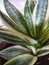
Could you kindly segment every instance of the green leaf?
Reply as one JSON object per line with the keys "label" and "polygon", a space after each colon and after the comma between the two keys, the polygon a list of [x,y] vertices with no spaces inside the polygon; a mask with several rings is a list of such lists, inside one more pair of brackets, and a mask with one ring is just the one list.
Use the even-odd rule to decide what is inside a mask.
{"label": "green leaf", "polygon": [[28,34],[27,29],[28,31],[27,26],[28,25],[26,25],[24,17],[20,11],[11,4],[8,0],[4,0],[4,2],[5,8],[9,16],[14,22],[18,29],[24,33]]}
{"label": "green leaf", "polygon": [[33,0],[29,0],[30,6],[31,13],[33,13],[35,5],[34,1]]}
{"label": "green leaf", "polygon": [[38,57],[39,57],[49,54],[49,45],[47,45],[43,47],[36,51],[38,51]]}
{"label": "green leaf", "polygon": [[49,54],[49,50],[42,50],[44,51],[40,51],[38,55],[38,57],[39,57]]}
{"label": "green leaf", "polygon": [[22,54],[24,55],[20,55],[10,60],[3,65],[34,65],[37,60],[37,57],[29,54]]}
{"label": "green leaf", "polygon": [[[0,29],[2,31],[7,31],[5,30],[12,32],[10,33],[15,33],[16,35],[17,36],[23,39],[24,41],[24,38],[26,35],[23,36],[23,34],[19,34],[19,31],[17,31],[18,28],[17,27],[13,21],[11,20],[10,19],[10,18],[0,11],[1,13],[2,18],[6,21],[3,21],[8,28],[7,29],[3,28],[5,29],[1,28]],[[13,43],[15,41],[12,42],[12,40],[10,41],[10,40],[11,39],[5,37],[5,36],[0,33],[2,35],[0,37],[3,39],[8,41],[11,42]],[[25,38],[26,39],[29,37]],[[9,39],[9,40],[6,40],[8,39]],[[16,44],[16,41],[15,42]],[[18,43],[18,42],[17,41],[17,43]],[[21,42],[20,41],[20,43],[21,43]],[[29,42],[29,44],[30,44],[30,43]]]}
{"label": "green leaf", "polygon": [[32,19],[32,16],[29,3],[29,0],[27,0],[25,6],[24,13],[26,21],[26,23],[28,27],[29,32],[32,37],[35,37],[34,33],[35,35],[36,31],[35,33],[35,26]]}
{"label": "green leaf", "polygon": [[49,23],[48,26],[46,28],[40,35],[39,41],[43,42],[42,43],[42,44],[48,40],[49,38]]}
{"label": "green leaf", "polygon": [[[16,19],[20,21],[18,22],[17,23],[20,23],[21,22],[22,23],[22,20],[23,18],[22,19],[20,18],[19,17],[22,17],[22,16],[20,16],[20,12],[17,9],[15,9],[15,7],[8,0],[4,0],[5,8],[6,8],[6,10],[11,18],[13,22],[14,21],[15,24],[16,24]],[[18,37],[22,39],[25,40],[25,41],[28,40],[29,41],[29,44],[31,43],[31,44],[38,43],[35,40],[29,37],[30,37],[25,35],[25,34],[22,34],[22,33],[14,29],[14,30],[12,30],[12,33],[14,33]],[[24,28],[23,26],[22,28],[20,27],[21,29]],[[23,21],[24,23],[27,23]],[[19,15],[17,16],[18,13]],[[8,22],[7,24],[10,23]],[[13,23],[11,22],[10,24]],[[19,17],[18,16],[19,16]],[[17,18],[18,18],[18,19]],[[20,19],[21,19],[21,20]],[[21,25],[20,26],[21,26]],[[24,25],[23,25],[24,26]],[[26,27],[26,26],[25,27]],[[28,29],[27,30],[28,30]]]}
{"label": "green leaf", "polygon": [[46,21],[48,23],[44,23],[47,25],[45,27],[44,25],[44,29],[40,34],[40,35],[45,34],[49,29],[49,19],[48,22]]}
{"label": "green leaf", "polygon": [[0,38],[9,42],[12,42],[13,44],[22,45],[32,45],[37,44],[37,41],[21,33],[17,31],[16,34],[14,31],[14,34],[12,30],[12,32],[5,31],[1,30],[3,31],[0,31]]}
{"label": "green leaf", "polygon": [[[2,18],[6,21],[3,21],[6,25],[8,28],[6,29],[10,30],[10,32],[23,40],[27,41],[28,40],[27,44],[29,42],[29,45],[31,43],[31,45],[35,43],[37,42],[32,42],[34,41],[36,40],[34,40],[28,36],[24,34],[23,35],[21,31],[20,33],[17,29],[17,27],[15,23],[11,20],[10,19],[10,18],[5,15],[5,14],[1,12],[1,14]],[[1,38],[10,42],[9,40],[6,40],[8,39],[4,36],[6,35],[2,35],[0,32],[1,37],[0,35]],[[0,30],[3,31],[5,31],[5,29]],[[31,40],[31,42],[29,41],[30,40]],[[1,29],[1,28],[0,27],[0,29]],[[14,42],[14,41],[13,40],[13,42]],[[15,40],[15,42],[16,42],[16,41]],[[18,42],[17,41],[17,43],[18,43]]]}
{"label": "green leaf", "polygon": [[27,47],[31,52],[32,50],[32,54],[34,55],[38,54],[36,52],[36,48],[33,46],[27,46]]}
{"label": "green leaf", "polygon": [[46,35],[45,39],[43,39],[42,43],[45,43],[49,38],[49,32],[48,35]]}
{"label": "green leaf", "polygon": [[20,45],[24,45],[24,46],[29,44],[30,46],[29,42],[28,44],[22,39],[10,32],[4,31],[0,31],[0,38],[8,42],[11,42],[13,44]]}
{"label": "green leaf", "polygon": [[38,2],[36,10],[36,25],[37,31],[38,37],[39,35],[42,31],[42,29],[46,15],[48,6],[48,0],[38,0]]}
{"label": "green leaf", "polygon": [[4,58],[4,59],[8,60],[16,56],[23,54],[29,53],[27,49],[25,47],[19,46],[13,46],[9,47],[1,51],[0,52],[0,57]]}
{"label": "green leaf", "polygon": [[47,34],[42,38],[41,36],[40,41],[42,44],[46,42],[49,38],[49,32],[47,32]]}
{"label": "green leaf", "polygon": [[9,29],[11,30],[15,30],[18,29],[15,23],[6,15],[2,12],[0,10],[1,17],[5,26]]}

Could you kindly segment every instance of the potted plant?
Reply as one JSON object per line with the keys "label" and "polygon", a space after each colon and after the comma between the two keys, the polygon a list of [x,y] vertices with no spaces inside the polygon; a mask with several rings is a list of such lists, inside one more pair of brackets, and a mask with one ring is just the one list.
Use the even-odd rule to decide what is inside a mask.
{"label": "potted plant", "polygon": [[[0,57],[1,57],[7,60],[7,62],[3,65],[41,65],[40,61],[39,63],[40,59],[39,58],[43,59],[43,56],[47,55],[48,56],[47,54],[49,54],[49,17],[47,15],[49,5],[47,4],[49,4],[49,0],[37,0],[39,1],[35,4],[33,0],[26,0],[24,11],[24,15],[16,8],[7,0],[4,0],[4,2],[5,8],[9,16],[8,16],[1,11],[0,10],[1,16],[2,17],[4,21],[3,20],[4,24],[8,27],[6,28],[0,28],[0,37],[3,41],[4,40],[9,43],[10,42],[12,44],[16,44],[7,48],[4,48],[6,49],[0,51]],[[44,65],[43,63],[42,65]]]}

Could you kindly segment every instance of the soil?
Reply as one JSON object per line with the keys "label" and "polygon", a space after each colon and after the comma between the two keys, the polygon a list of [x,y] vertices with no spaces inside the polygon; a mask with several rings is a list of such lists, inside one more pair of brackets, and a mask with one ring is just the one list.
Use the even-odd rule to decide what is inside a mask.
{"label": "soil", "polygon": [[3,41],[0,43],[0,50],[2,50],[8,47],[13,45],[13,44]]}
{"label": "soil", "polygon": [[44,56],[43,56],[39,58],[35,64],[36,65],[49,65],[49,54]]}

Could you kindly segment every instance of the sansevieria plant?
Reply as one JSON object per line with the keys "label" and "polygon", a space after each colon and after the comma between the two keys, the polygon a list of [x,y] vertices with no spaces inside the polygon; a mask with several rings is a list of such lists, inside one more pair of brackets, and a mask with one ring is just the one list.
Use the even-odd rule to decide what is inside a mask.
{"label": "sansevieria plant", "polygon": [[49,0],[38,0],[36,4],[33,0],[26,0],[25,6],[24,9],[24,14],[23,14],[16,8],[7,0],[4,0],[4,2],[5,8],[8,14],[8,16],[1,11],[0,10],[1,17],[3,21],[3,23],[4,23],[6,27],[5,28],[1,27],[0,28],[0,39],[4,40],[4,41],[12,43],[10,44],[15,44],[15,46],[12,46],[0,51],[0,57],[5,58],[3,59],[9,60],[3,65],[34,65],[36,62],[38,58],[39,57],[43,56],[47,54],[49,54],[49,40],[48,42],[49,38],[49,14],[48,16],[49,12],[48,14],[49,6]]}

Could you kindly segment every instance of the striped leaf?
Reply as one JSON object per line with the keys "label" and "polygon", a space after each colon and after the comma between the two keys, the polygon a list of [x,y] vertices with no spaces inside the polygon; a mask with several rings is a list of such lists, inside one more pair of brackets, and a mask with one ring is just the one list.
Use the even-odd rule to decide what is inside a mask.
{"label": "striped leaf", "polygon": [[1,33],[0,31],[0,38],[8,42],[12,42],[10,43],[20,45],[18,44],[23,45],[24,45],[25,42],[20,38],[18,37],[13,34],[9,33],[5,33],[3,30]]}
{"label": "striped leaf", "polygon": [[48,1],[48,6],[46,15],[43,27],[43,30],[47,27],[49,19],[49,13],[48,15],[49,11],[49,0]]}
{"label": "striped leaf", "polygon": [[6,62],[4,65],[34,65],[37,60],[37,57],[35,56],[33,56],[29,54],[22,54],[24,55],[20,55]]}
{"label": "striped leaf", "polygon": [[42,42],[43,43],[45,43],[49,38],[49,31],[48,33],[44,38]]}
{"label": "striped leaf", "polygon": [[27,43],[25,42],[28,42],[24,40],[10,32],[4,31],[0,31],[0,38],[8,42],[11,42],[13,44],[26,46],[27,45],[31,45],[33,44]]}
{"label": "striped leaf", "polygon": [[49,22],[48,20],[48,24],[46,28],[41,34],[39,41],[42,41],[42,43],[46,42],[47,39],[49,39]]}
{"label": "striped leaf", "polygon": [[44,22],[46,16],[48,5],[48,0],[38,0],[38,2],[36,10],[36,22],[37,34],[39,35],[41,33]]}
{"label": "striped leaf", "polygon": [[31,13],[33,13],[35,5],[34,1],[33,0],[29,0],[30,6]]}
{"label": "striped leaf", "polygon": [[39,39],[41,43],[42,44],[46,42],[49,38],[49,32],[48,30],[47,35],[46,33],[42,39],[42,37]]}
{"label": "striped leaf", "polygon": [[34,37],[35,37],[34,33],[35,34],[34,26],[33,23],[32,16],[29,3],[29,0],[27,0],[25,5],[24,12],[25,17],[27,26],[28,26],[28,30],[29,30],[31,36]]}
{"label": "striped leaf", "polygon": [[49,54],[49,50],[43,50],[45,51],[40,51],[38,57],[39,57]]}
{"label": "striped leaf", "polygon": [[[15,33],[15,35],[21,38],[24,40],[25,39],[25,40],[28,40],[28,41],[31,40],[33,44],[34,43],[32,40],[34,39],[31,40],[31,38],[24,34],[21,33],[20,31],[18,31],[18,29],[15,23],[9,19],[9,17],[6,16],[4,13],[1,12],[1,15],[2,17],[5,21],[3,21],[8,28],[11,31],[11,33]],[[6,29],[4,29],[2,28],[3,30],[2,31]],[[0,29],[2,29],[0,28]],[[27,38],[26,38],[27,37]],[[28,38],[28,39],[27,39]],[[30,43],[29,43],[30,44]]]}
{"label": "striped leaf", "polygon": [[48,23],[46,27],[41,33],[40,35],[45,34],[48,30],[49,32],[49,20]]}
{"label": "striped leaf", "polygon": [[26,25],[24,17],[17,8],[14,7],[8,0],[4,0],[4,2],[5,8],[9,16],[14,22],[17,28],[24,33],[28,34],[27,29],[28,31],[27,26],[28,25]]}
{"label": "striped leaf", "polygon": [[[34,44],[37,44],[37,41],[17,31],[16,33],[15,32],[13,33],[13,31],[12,32],[3,31],[4,30],[0,31],[0,38],[9,42],[12,42],[12,43],[20,45],[19,44],[22,44],[22,45],[34,45]],[[18,44],[18,43],[20,43]]]}
{"label": "striped leaf", "polygon": [[38,51],[38,57],[43,56],[49,54],[49,45],[45,45],[47,46],[44,46],[40,49]]}
{"label": "striped leaf", "polygon": [[31,52],[32,50],[32,54],[36,55],[37,53],[36,52],[36,48],[33,46],[27,46],[27,47]]}
{"label": "striped leaf", "polygon": [[29,53],[27,49],[21,46],[12,46],[10,47],[5,49],[1,51],[0,52],[0,57],[4,58],[4,59],[8,60],[16,56],[23,54]]}
{"label": "striped leaf", "polygon": [[14,30],[18,29],[15,23],[6,15],[2,12],[0,10],[1,17],[5,26],[9,28],[7,29]]}
{"label": "striped leaf", "polygon": [[[6,8],[6,10],[11,18],[14,22],[17,23],[15,22],[17,17],[16,16],[18,15],[15,14],[18,12],[16,11],[17,9],[15,9],[15,7],[8,0],[4,0],[5,8]],[[14,33],[16,34],[17,36],[20,37],[21,39],[25,40],[25,41],[28,40],[28,41],[31,40],[31,44],[34,44],[34,42],[33,41],[36,41],[31,38],[21,33],[16,30],[17,31],[13,30]],[[21,21],[23,18],[22,19],[20,18],[19,19],[21,19],[20,21]],[[13,15],[16,15],[16,16]],[[26,38],[26,37],[28,37]],[[10,6],[9,6],[10,5]],[[13,10],[14,10],[14,11]],[[16,17],[16,18],[15,17]],[[13,18],[13,19],[12,18]],[[14,20],[13,19],[14,19]],[[20,23],[20,22],[19,22]],[[26,22],[25,23],[26,23]],[[21,29],[22,29],[22,28]],[[28,29],[27,30],[28,30]],[[30,42],[29,43],[30,43]],[[37,43],[37,42],[36,43]]]}

